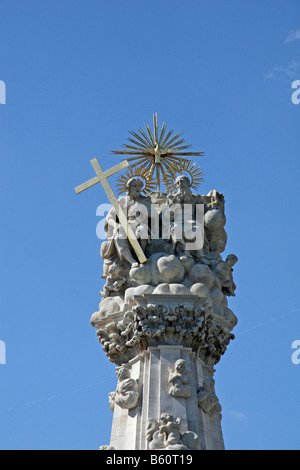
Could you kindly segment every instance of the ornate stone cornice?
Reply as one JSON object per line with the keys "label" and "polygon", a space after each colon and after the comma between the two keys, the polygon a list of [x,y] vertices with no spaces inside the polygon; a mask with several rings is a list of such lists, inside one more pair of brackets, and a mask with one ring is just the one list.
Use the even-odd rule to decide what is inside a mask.
{"label": "ornate stone cornice", "polygon": [[110,360],[118,365],[125,364],[150,346],[167,345],[180,345],[191,348],[204,363],[211,366],[217,363],[226,350],[227,346],[234,335],[229,332],[232,328],[228,322],[214,314],[209,299],[192,295],[145,294],[145,295],[135,297],[136,304],[130,310],[126,311],[122,319],[118,321],[117,318],[98,329],[97,334],[107,356]]}

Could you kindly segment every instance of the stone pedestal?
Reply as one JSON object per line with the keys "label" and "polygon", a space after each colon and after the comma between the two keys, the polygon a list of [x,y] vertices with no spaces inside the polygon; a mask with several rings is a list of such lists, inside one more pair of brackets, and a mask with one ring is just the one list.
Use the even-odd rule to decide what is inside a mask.
{"label": "stone pedestal", "polygon": [[116,391],[109,393],[110,408],[114,411],[110,446],[116,450],[179,450],[224,449],[221,427],[221,406],[215,393],[213,376],[214,366],[224,353],[229,342],[234,337],[230,332],[233,326],[229,320],[214,313],[212,302],[209,298],[191,294],[155,294],[134,295],[131,305],[126,304],[125,312],[117,312],[106,317],[94,319],[94,324],[98,329],[99,340],[108,358],[119,366],[116,369],[118,380]]}
{"label": "stone pedestal", "polygon": [[[167,414],[172,416],[175,420],[180,419],[179,431],[181,435],[188,431],[193,432],[194,449],[210,450],[214,449],[223,450],[224,446],[221,427],[221,415],[218,411],[211,416],[203,411],[198,404],[198,393],[205,379],[213,377],[214,369],[206,365],[197,357],[191,348],[187,348],[177,345],[163,345],[156,347],[151,347],[127,363],[125,367],[129,369],[131,378],[137,381],[138,385],[139,397],[138,405],[133,409],[123,409],[115,404],[110,443],[116,450],[149,450],[153,442],[150,438],[149,428],[153,420],[159,421],[162,414]],[[188,383],[189,391],[186,397],[170,396],[171,385],[169,381],[170,372],[178,359],[184,359],[188,373]],[[181,443],[173,443],[174,449],[185,445]],[[156,449],[162,448],[173,450],[168,447],[157,447],[153,444]],[[166,446],[166,438],[164,442]]]}

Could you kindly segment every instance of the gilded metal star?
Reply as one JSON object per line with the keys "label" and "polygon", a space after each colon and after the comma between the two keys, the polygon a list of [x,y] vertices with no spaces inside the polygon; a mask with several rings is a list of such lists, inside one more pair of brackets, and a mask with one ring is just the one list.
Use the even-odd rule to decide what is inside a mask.
{"label": "gilded metal star", "polygon": [[110,151],[115,154],[134,155],[126,160],[129,162],[130,167],[142,167],[144,171],[150,179],[154,179],[155,174],[156,185],[157,191],[160,191],[161,175],[167,189],[170,184],[168,176],[178,172],[178,168],[186,161],[190,162],[192,161],[182,157],[199,156],[203,156],[205,152],[186,152],[192,145],[184,145],[186,141],[181,137],[182,133],[173,134],[173,129],[167,132],[167,127],[164,122],[159,133],[158,127],[157,112],[153,116],[153,124],[154,130],[152,134],[150,126],[145,124],[146,132],[140,128],[138,132],[130,131],[131,137],[128,138],[129,144],[122,144],[128,150],[118,151]]}

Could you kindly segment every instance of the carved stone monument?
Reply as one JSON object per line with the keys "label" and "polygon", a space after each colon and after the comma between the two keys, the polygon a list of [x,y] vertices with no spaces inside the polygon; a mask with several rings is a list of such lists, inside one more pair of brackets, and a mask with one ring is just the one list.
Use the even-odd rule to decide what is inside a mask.
{"label": "carved stone monument", "polygon": [[[224,354],[229,343],[234,337],[232,331],[238,320],[228,306],[227,298],[236,294],[233,278],[233,267],[238,258],[230,253],[224,260],[221,254],[225,251],[227,239],[224,195],[214,189],[204,196],[195,192],[202,179],[202,172],[188,157],[202,154],[189,152],[179,134],[173,135],[173,130],[167,131],[164,123],[159,133],[156,114],[154,116],[154,133],[147,124],[146,131],[132,132],[125,150],[112,153],[128,155],[127,159],[104,173],[96,159],[90,161],[98,175],[74,190],[78,193],[101,181],[112,206],[105,220],[105,232],[107,239],[102,242],[103,274],[105,281],[98,310],[91,316],[91,325],[97,329],[98,339],[108,359],[115,364],[118,378],[116,389],[109,394],[108,404],[113,412],[113,418],[110,443],[103,443],[99,449],[132,450],[160,449],[171,450],[201,450],[224,449],[221,425],[221,406],[215,393],[214,368]],[[106,178],[127,167],[126,173],[118,177],[118,190],[126,194],[117,199]]]}

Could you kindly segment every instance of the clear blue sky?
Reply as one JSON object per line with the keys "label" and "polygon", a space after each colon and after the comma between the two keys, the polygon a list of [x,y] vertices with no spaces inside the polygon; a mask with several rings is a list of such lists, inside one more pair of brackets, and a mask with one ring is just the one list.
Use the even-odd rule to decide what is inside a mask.
{"label": "clear blue sky", "polygon": [[96,235],[96,207],[108,200],[99,185],[77,196],[73,188],[95,175],[89,161],[96,156],[105,170],[121,160],[109,154],[109,150],[118,150],[128,137],[128,131],[152,122],[153,112],[157,112],[160,126],[164,121],[177,132],[182,131],[195,151],[204,151],[206,156],[196,159],[206,172],[201,194],[216,189],[225,195],[226,205],[228,242],[225,254],[234,253],[240,258],[234,269],[237,296],[228,303],[240,320],[234,331],[236,337],[216,368],[216,391],[223,407],[222,424],[226,449],[300,449],[299,410],[300,365],[291,363],[292,341],[300,339],[299,242],[300,106],[291,102],[291,82],[300,79],[300,5],[297,0],[206,1],[151,0],[51,0],[0,0],[0,79],[6,83],[6,105],[0,105],[1,203],[1,298],[0,339],[6,343],[6,365],[0,365],[0,449],[94,449],[109,442],[112,415],[106,395],[116,387],[115,368],[106,357],[89,322],[100,301],[102,262],[99,255],[100,241]]}

